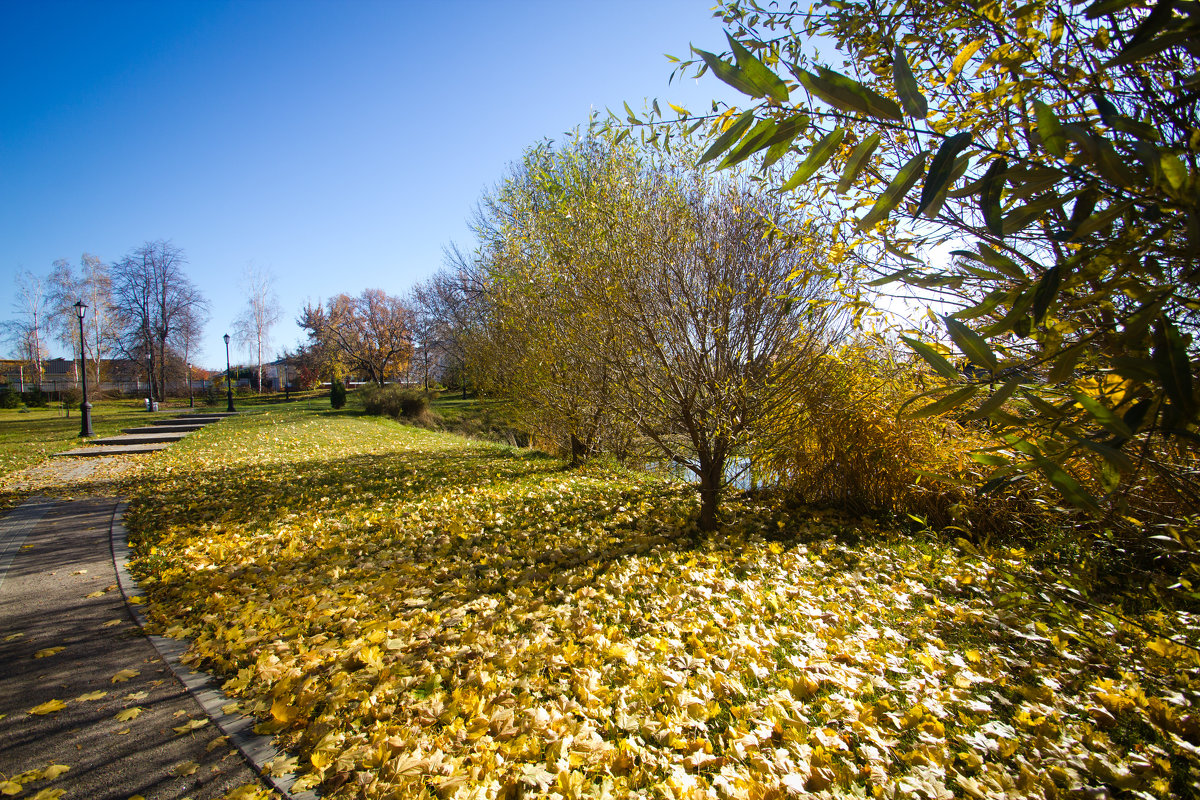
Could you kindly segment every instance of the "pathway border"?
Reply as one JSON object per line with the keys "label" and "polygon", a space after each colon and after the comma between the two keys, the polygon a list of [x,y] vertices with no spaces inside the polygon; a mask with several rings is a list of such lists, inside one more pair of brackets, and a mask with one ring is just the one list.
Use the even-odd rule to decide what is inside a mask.
{"label": "pathway border", "polygon": [[[318,800],[318,795],[312,790],[293,792],[292,788],[297,776],[292,772],[277,777],[269,771],[269,763],[282,754],[274,747],[271,737],[254,733],[255,719],[244,715],[227,714],[221,709],[233,700],[221,690],[219,682],[208,673],[193,670],[181,661],[188,648],[187,641],[146,633],[148,639],[178,679],[269,786],[290,800]],[[110,527],[110,546],[120,589],[125,599],[126,609],[144,632],[148,622],[140,600],[134,603],[133,598],[145,598],[127,569],[129,557],[128,536],[122,519],[129,502],[122,500],[115,506]],[[2,575],[4,550],[0,548],[0,582]]]}

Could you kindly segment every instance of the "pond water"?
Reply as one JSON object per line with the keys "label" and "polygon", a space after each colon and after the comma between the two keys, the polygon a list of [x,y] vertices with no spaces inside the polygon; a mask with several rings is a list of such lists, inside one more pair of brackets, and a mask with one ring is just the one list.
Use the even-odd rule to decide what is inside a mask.
{"label": "pond water", "polygon": [[[762,468],[756,468],[751,459],[745,458],[734,458],[727,461],[725,472],[726,486],[743,491],[748,491],[771,487],[777,483],[777,477]],[[683,482],[694,483],[699,482],[696,474],[680,463],[673,461],[651,461],[642,466],[645,471],[670,477]]]}

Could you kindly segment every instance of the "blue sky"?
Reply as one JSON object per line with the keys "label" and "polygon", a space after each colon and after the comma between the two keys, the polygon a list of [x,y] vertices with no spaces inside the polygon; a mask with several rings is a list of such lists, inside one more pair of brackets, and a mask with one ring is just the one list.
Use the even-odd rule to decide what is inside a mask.
{"label": "blue sky", "polygon": [[437,269],[448,243],[471,244],[467,220],[480,196],[529,145],[586,123],[589,112],[656,97],[699,110],[713,97],[731,97],[713,77],[667,85],[671,68],[663,54],[686,55],[689,44],[720,51],[725,39],[705,0],[502,2],[301,1],[74,2],[0,0],[0,281],[0,320],[13,316],[13,275],[24,270],[47,274],[54,260],[92,253],[110,262],[147,240],[166,239],[187,252],[190,275],[213,305],[199,363],[224,367],[222,337],[246,301],[238,286],[248,264],[272,271],[285,318],[272,335],[276,346],[291,346],[303,336],[292,321],[305,301],[377,287],[398,295]]}

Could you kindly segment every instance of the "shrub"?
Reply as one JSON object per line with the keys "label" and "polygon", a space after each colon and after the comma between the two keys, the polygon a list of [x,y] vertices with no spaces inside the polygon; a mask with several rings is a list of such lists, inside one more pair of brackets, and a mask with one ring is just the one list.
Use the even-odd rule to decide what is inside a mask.
{"label": "shrub", "polygon": [[438,417],[431,409],[431,401],[436,398],[436,394],[416,388],[408,388],[394,384],[384,386],[368,386],[360,390],[366,412],[373,415],[388,416],[398,419],[402,418],[413,423],[427,427],[432,427],[438,423]]}
{"label": "shrub", "polygon": [[19,394],[10,389],[0,391],[0,408],[9,409],[17,408],[20,404],[21,400]]}
{"label": "shrub", "polygon": [[345,385],[339,380],[335,379],[331,385],[330,394],[331,404],[333,409],[340,409],[345,406],[347,393]]}
{"label": "shrub", "polygon": [[858,340],[827,357],[827,363],[797,388],[798,401],[791,413],[777,417],[765,440],[773,442],[764,466],[778,477],[782,487],[802,502],[834,506],[856,513],[889,513],[919,517],[932,527],[956,526],[962,531],[984,536],[1016,528],[1030,509],[1022,499],[1011,495],[981,496],[974,489],[984,481],[982,468],[969,458],[969,450],[982,444],[983,438],[946,417],[913,418],[900,413],[905,400],[921,391],[921,368],[897,361],[885,343]]}
{"label": "shrub", "polygon": [[43,408],[48,406],[48,400],[46,394],[40,388],[36,387],[24,393],[23,398],[25,405],[30,408]]}

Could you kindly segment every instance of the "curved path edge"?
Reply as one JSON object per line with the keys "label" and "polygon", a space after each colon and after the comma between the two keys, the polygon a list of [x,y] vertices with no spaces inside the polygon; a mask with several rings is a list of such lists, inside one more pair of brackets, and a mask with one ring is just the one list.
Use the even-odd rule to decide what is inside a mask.
{"label": "curved path edge", "polygon": [[[292,786],[296,778],[294,772],[278,776],[271,773],[268,765],[281,754],[274,746],[271,737],[254,733],[255,720],[242,714],[226,714],[222,709],[233,700],[222,691],[217,680],[208,673],[193,670],[181,661],[188,648],[187,641],[147,633],[146,636],[176,677],[201,706],[209,717],[222,731],[267,784],[283,796],[292,800],[317,800],[318,795],[313,791],[292,792]],[[123,515],[128,506],[128,501],[121,501],[115,506],[110,527],[110,544],[119,584],[127,610],[144,632],[148,621],[140,601],[132,598],[145,598],[127,568],[129,558],[128,535],[123,523]]]}

